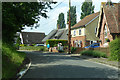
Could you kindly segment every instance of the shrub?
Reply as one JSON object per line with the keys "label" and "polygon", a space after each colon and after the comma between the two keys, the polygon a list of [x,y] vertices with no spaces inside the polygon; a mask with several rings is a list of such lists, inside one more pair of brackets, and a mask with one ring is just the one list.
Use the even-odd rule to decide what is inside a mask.
{"label": "shrub", "polygon": [[114,60],[118,60],[116,61],[120,60],[120,38],[116,38],[116,39],[112,41],[109,43],[110,49],[110,59]]}
{"label": "shrub", "polygon": [[25,53],[16,51],[13,47],[14,46],[8,45],[10,44],[3,43],[2,46],[2,76],[3,80],[6,79],[4,80],[8,80],[8,78],[12,78],[15,77],[16,73],[18,70],[18,69],[22,63],[26,56]]}
{"label": "shrub", "polygon": [[53,39],[49,39],[46,41],[46,45],[49,44],[50,44],[50,47],[54,47],[56,44],[61,43],[62,43],[63,47],[64,46],[68,44],[68,41],[67,40],[63,40]]}
{"label": "shrub", "polygon": [[75,47],[71,47],[71,53],[74,53],[75,52],[77,48]]}
{"label": "shrub", "polygon": [[85,51],[81,51],[80,54],[83,55],[91,56],[96,57],[102,57],[106,58],[108,56],[104,53],[99,51],[91,50],[83,50]]}
{"label": "shrub", "polygon": [[25,46],[27,47],[24,46],[19,48],[21,50],[31,50],[42,51],[46,51],[46,47],[42,46]]}

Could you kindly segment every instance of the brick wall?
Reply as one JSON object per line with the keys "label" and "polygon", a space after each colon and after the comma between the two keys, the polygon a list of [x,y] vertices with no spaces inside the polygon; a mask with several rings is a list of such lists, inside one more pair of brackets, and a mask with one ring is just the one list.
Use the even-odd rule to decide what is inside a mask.
{"label": "brick wall", "polygon": [[78,40],[79,42],[79,40],[82,41],[82,45],[81,43],[82,47],[85,47],[85,36],[78,36],[76,37],[72,37],[71,40],[72,47],[75,47],[74,41]]}
{"label": "brick wall", "polygon": [[107,36],[110,41],[114,40],[113,39],[113,37],[110,33],[107,22],[106,23],[106,19],[105,15],[103,15],[103,19],[101,27],[100,35],[100,39],[101,41],[100,46],[103,47],[103,45],[106,41],[105,42],[104,30],[105,24],[107,28]]}

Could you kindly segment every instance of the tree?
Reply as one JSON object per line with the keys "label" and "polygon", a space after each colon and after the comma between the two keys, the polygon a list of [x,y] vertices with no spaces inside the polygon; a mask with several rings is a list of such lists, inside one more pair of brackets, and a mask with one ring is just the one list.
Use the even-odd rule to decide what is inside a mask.
{"label": "tree", "polygon": [[92,0],[91,2],[87,2],[85,1],[82,5],[81,10],[82,10],[80,19],[82,19],[86,16],[91,14],[95,12],[94,11],[95,6],[92,5]]}
{"label": "tree", "polygon": [[64,14],[62,13],[60,13],[58,17],[57,23],[58,29],[61,29],[66,27],[65,24]]}
{"label": "tree", "polygon": [[16,32],[21,32],[21,30],[22,30],[26,27],[24,26],[33,27],[34,24],[37,24],[40,19],[40,17],[44,17],[47,18],[48,16],[46,15],[48,7],[49,8],[51,9],[50,3],[51,4],[55,3],[53,2],[8,2],[10,3],[6,2],[3,2],[2,5],[2,37],[3,41],[5,41],[7,43],[13,43],[14,41],[14,39]]}
{"label": "tree", "polygon": [[[70,7],[70,11],[71,23],[71,27],[76,24],[76,16],[77,18],[76,13],[76,6],[72,6]],[[69,21],[69,10],[67,13],[67,24]]]}

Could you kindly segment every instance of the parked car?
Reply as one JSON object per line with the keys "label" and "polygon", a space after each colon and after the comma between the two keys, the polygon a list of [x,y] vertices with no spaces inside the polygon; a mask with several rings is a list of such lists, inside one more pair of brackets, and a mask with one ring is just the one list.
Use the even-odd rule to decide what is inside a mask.
{"label": "parked car", "polygon": [[83,48],[95,48],[100,47],[100,44],[98,43],[94,43],[90,45]]}
{"label": "parked car", "polygon": [[44,44],[37,44],[34,46],[44,46]]}

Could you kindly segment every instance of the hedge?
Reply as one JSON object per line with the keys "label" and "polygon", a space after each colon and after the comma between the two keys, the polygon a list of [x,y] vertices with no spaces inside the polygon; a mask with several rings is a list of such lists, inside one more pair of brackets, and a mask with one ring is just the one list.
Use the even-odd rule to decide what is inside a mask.
{"label": "hedge", "polygon": [[110,49],[110,59],[114,60],[118,60],[116,61],[120,60],[120,38],[116,38],[116,39],[112,41],[109,43]]}
{"label": "hedge", "polygon": [[94,50],[83,50],[85,51],[81,51],[80,54],[83,55],[91,56],[96,57],[102,57],[107,58],[107,55],[103,52],[98,51]]}
{"label": "hedge", "polygon": [[57,46],[58,43],[62,43],[63,46],[66,46],[68,43],[68,41],[66,40],[54,39],[49,39],[46,41],[46,45],[49,44],[50,44],[50,47],[54,47]]}

